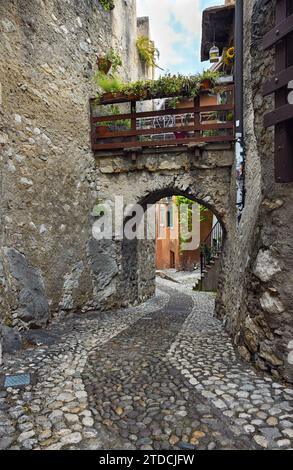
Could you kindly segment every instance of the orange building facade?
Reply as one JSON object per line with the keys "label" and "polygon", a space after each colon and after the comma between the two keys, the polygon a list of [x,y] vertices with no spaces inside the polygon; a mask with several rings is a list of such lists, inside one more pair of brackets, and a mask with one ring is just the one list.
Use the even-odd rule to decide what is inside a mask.
{"label": "orange building facade", "polygon": [[[192,251],[181,251],[179,212],[176,202],[176,197],[162,199],[156,205],[156,267],[158,270],[165,269],[175,269],[179,271],[193,271],[200,263],[200,247]],[[204,220],[200,224],[200,243],[204,243],[211,231],[215,220],[212,212],[208,210],[204,213]]]}

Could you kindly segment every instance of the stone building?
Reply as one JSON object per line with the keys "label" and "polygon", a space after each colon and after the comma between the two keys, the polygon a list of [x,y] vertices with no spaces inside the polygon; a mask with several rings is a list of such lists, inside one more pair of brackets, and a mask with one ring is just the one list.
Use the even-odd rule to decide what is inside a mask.
{"label": "stone building", "polygon": [[[44,327],[57,310],[85,310],[98,307],[102,299],[107,297],[117,270],[114,249],[97,248],[91,236],[91,213],[99,194],[99,187],[95,177],[95,163],[90,147],[89,98],[97,93],[93,79],[98,55],[106,52],[112,47],[121,55],[123,63],[120,74],[123,79],[131,81],[151,74],[141,63],[136,46],[136,38],[147,24],[147,19],[137,20],[135,0],[117,0],[112,11],[105,11],[99,1],[33,0],[0,1],[0,48],[1,56],[0,77],[1,91],[0,114],[0,185],[1,189],[0,288],[0,318],[5,327]],[[103,278],[100,274],[100,268],[106,264],[112,274]]]}
{"label": "stone building", "polygon": [[140,240],[129,244],[112,241],[99,242],[92,237],[93,209],[97,203],[109,198],[113,194],[124,194],[128,200],[153,203],[164,197],[176,194],[188,196],[208,206],[220,219],[226,234],[216,312],[221,317],[243,357],[286,381],[293,382],[293,291],[292,287],[293,265],[292,223],[293,219],[293,183],[276,184],[274,174],[274,132],[272,128],[266,130],[263,123],[265,113],[273,108],[273,98],[263,98],[262,87],[266,78],[274,74],[274,50],[262,51],[263,35],[273,28],[276,0],[244,0],[244,136],[246,156],[246,200],[240,224],[237,220],[236,206],[235,157],[230,148],[210,146],[193,155],[174,150],[159,154],[154,150],[147,150],[135,163],[116,153],[103,158],[92,153],[90,142],[89,99],[96,92],[92,79],[97,55],[112,46],[120,52],[124,63],[121,73],[124,79],[133,80],[138,76],[138,54],[136,49],[137,21],[134,0],[116,0],[116,7],[110,12],[104,11],[99,1],[33,0],[2,0],[0,4],[1,101],[0,106],[0,179],[1,195],[0,206],[1,228],[0,251],[0,316],[4,338],[11,336],[12,328],[44,328],[56,313],[107,309],[141,301],[154,293],[153,244],[143,245]]}
{"label": "stone building", "polygon": [[217,311],[225,323],[243,357],[254,362],[258,368],[269,371],[276,376],[292,382],[293,378],[292,344],[293,332],[292,310],[293,262],[292,227],[293,217],[292,201],[293,197],[293,183],[276,183],[275,178],[274,147],[274,128],[264,128],[264,114],[274,108],[273,98],[263,98],[263,86],[266,80],[275,74],[274,49],[263,51],[263,37],[275,26],[275,16],[276,0],[248,0],[244,2],[244,135],[246,161],[245,178],[246,200],[240,223],[231,234],[230,244],[226,246],[227,251],[223,259],[224,266],[218,298]]}

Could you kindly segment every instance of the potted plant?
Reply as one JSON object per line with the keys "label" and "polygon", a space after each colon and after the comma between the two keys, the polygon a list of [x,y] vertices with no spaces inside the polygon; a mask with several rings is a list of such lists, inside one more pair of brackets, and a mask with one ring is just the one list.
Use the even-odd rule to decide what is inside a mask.
{"label": "potted plant", "polygon": [[219,76],[218,72],[204,71],[202,75],[200,86],[200,90],[210,90],[214,88],[215,84],[216,81]]}
{"label": "potted plant", "polygon": [[[131,123],[130,119],[121,119],[111,120],[111,116],[119,116],[121,113],[118,105],[108,105],[105,110],[107,118],[109,115],[109,120],[104,121],[100,123],[97,127],[97,134],[101,140],[105,143],[115,142],[116,139],[109,136],[105,138],[105,134],[113,132],[118,132],[131,129]],[[119,140],[128,141],[129,137],[127,136],[125,137],[120,137]]]}
{"label": "potted plant", "polygon": [[161,68],[157,65],[156,60],[160,58],[159,57],[159,50],[155,47],[154,42],[147,37],[145,36],[139,36],[137,39],[136,44],[138,51],[140,59],[150,67],[157,68]]}
{"label": "potted plant", "polygon": [[100,56],[98,56],[97,60],[97,64],[100,72],[101,72],[107,75],[111,68],[114,75],[117,72],[118,68],[122,66],[122,60],[119,54],[112,48],[104,55]]}
{"label": "potted plant", "polygon": [[234,47],[230,47],[224,51],[223,59],[225,71],[227,73],[233,74],[234,65],[235,61],[236,52]]}
{"label": "potted plant", "polygon": [[205,78],[201,83],[200,85],[200,89],[203,90],[209,90],[211,87],[211,81],[209,79]]}
{"label": "potted plant", "polygon": [[104,56],[99,56],[97,59],[97,64],[99,69],[102,73],[106,74],[109,72],[112,65],[109,59],[108,59]]}

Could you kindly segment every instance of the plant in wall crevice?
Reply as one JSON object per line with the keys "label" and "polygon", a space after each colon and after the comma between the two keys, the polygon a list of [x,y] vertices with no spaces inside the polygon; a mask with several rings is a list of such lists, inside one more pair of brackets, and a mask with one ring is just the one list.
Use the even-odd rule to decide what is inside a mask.
{"label": "plant in wall crevice", "polygon": [[100,3],[105,11],[110,11],[114,9],[115,7],[115,0],[99,0]]}
{"label": "plant in wall crevice", "polygon": [[139,36],[137,39],[136,44],[138,51],[140,59],[150,67],[153,67],[160,68],[155,61],[159,59],[160,53],[159,55],[159,50],[155,47],[154,42],[147,37],[145,36]]}

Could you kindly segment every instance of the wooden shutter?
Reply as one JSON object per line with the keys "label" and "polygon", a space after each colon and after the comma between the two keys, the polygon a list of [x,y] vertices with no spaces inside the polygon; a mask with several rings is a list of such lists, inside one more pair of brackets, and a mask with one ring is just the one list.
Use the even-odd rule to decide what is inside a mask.
{"label": "wooden shutter", "polygon": [[265,35],[263,41],[263,46],[265,50],[275,47],[275,76],[269,80],[264,85],[264,96],[275,93],[275,110],[266,114],[264,121],[265,127],[275,126],[275,176],[276,182],[283,183],[293,182],[293,104],[290,104],[288,100],[290,90],[289,87],[289,82],[293,80],[293,0],[276,0],[276,27]]}

